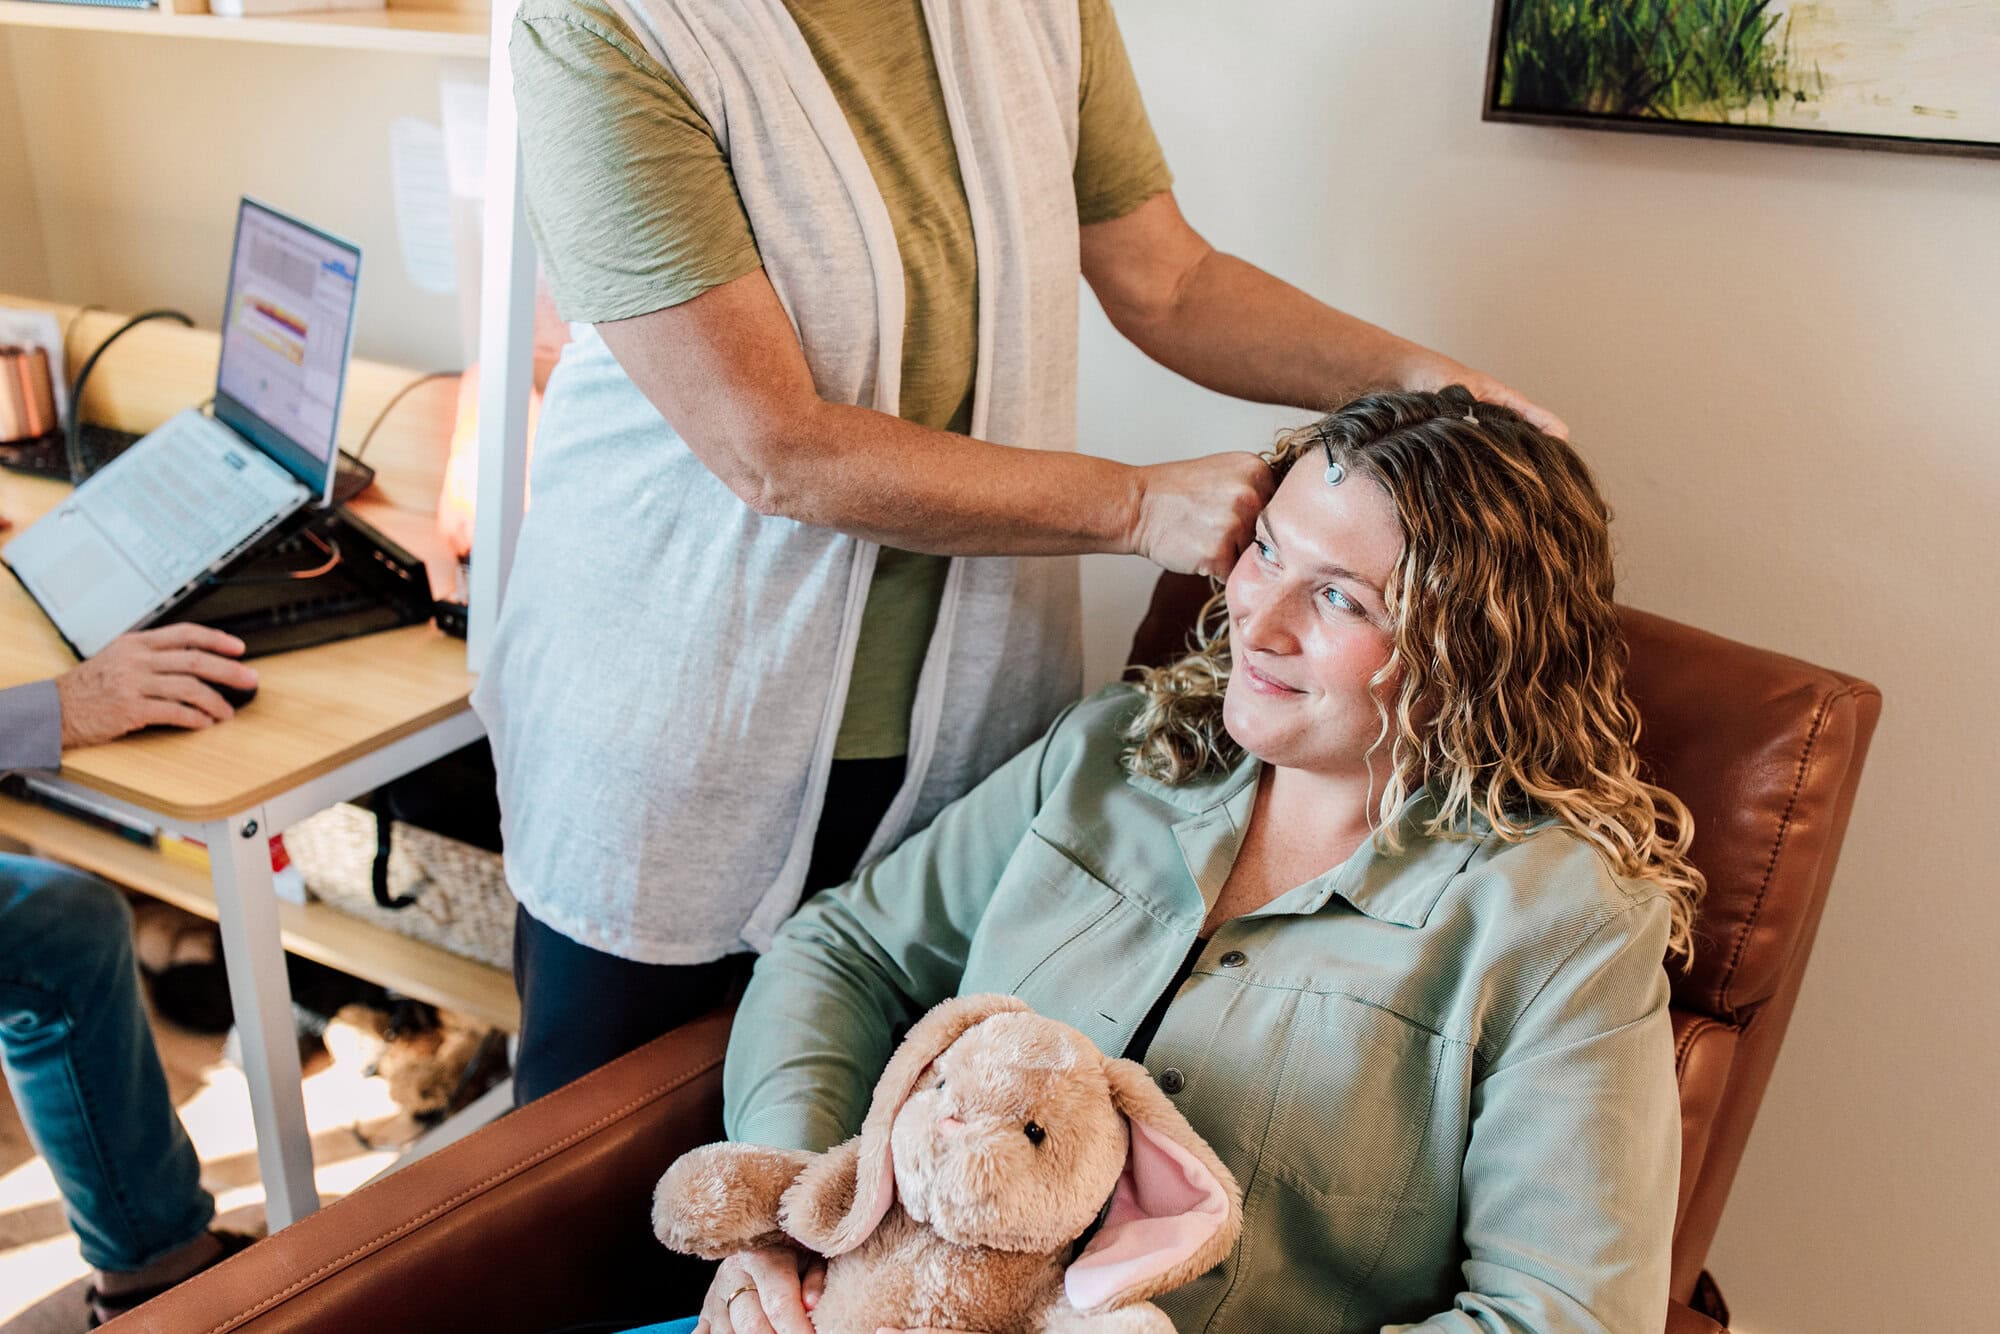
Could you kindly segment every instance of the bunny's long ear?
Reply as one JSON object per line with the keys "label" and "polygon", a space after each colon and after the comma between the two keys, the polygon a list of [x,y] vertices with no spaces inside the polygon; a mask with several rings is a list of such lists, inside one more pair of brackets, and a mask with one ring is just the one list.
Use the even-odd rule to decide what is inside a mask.
{"label": "bunny's long ear", "polygon": [[976,995],[956,998],[940,1004],[914,1025],[887,1065],[877,1085],[860,1133],[801,1174],[782,1200],[779,1217],[786,1232],[803,1245],[826,1256],[840,1255],[860,1245],[886,1216],[895,1195],[890,1127],[927,1067],[971,1027],[993,1015],[1030,1009],[1024,1001],[1005,995]]}
{"label": "bunny's long ear", "polygon": [[1105,1223],[1065,1274],[1065,1294],[1077,1310],[1123,1306],[1176,1288],[1218,1264],[1234,1246],[1241,1227],[1241,1193],[1232,1175],[1151,1079],[1144,1067],[1130,1060],[1114,1059],[1105,1062],[1113,1097],[1130,1124],[1128,1161],[1116,1188]]}

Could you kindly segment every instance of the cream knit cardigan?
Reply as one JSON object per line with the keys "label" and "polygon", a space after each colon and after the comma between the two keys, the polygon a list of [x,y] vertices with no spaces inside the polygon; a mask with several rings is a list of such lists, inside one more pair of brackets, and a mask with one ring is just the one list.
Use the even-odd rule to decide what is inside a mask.
{"label": "cream knit cardigan", "polygon": [[[765,945],[797,904],[813,843],[877,546],[833,531],[755,514],[705,468],[620,369],[595,332],[582,325],[549,383],[536,441],[532,498],[491,660],[472,700],[495,745],[510,886],[533,916],[584,944],[640,962],[690,963]],[[723,144],[771,282],[796,327],[822,397],[896,413],[905,312],[902,265],[888,212],[841,109],[782,0],[619,0],[652,55],[678,77]],[[1074,185],[1081,49],[1077,0],[922,0],[975,233],[979,322],[972,435],[992,442],[1073,449],[1079,257]],[[954,558],[913,708],[908,777],[863,860],[882,854],[1037,735],[1080,690],[1080,612],[1073,558]]]}

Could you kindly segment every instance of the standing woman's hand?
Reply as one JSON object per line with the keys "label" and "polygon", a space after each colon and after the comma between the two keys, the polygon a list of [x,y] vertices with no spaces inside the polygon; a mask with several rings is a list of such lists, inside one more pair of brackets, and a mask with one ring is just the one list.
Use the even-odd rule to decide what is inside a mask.
{"label": "standing woman's hand", "polygon": [[1255,521],[1276,487],[1271,468],[1255,453],[1233,452],[1138,468],[1137,518],[1129,549],[1171,571],[1225,578],[1253,534]]}
{"label": "standing woman's hand", "polygon": [[1411,364],[1405,369],[1400,388],[1419,391],[1435,391],[1453,384],[1463,385],[1480,401],[1494,403],[1516,411],[1537,429],[1557,439],[1568,441],[1569,429],[1563,420],[1497,379],[1427,349],[1417,347]]}
{"label": "standing woman's hand", "polygon": [[793,1248],[773,1246],[742,1252],[723,1261],[706,1295],[694,1334],[815,1334],[808,1314],[824,1285],[825,1261]]}

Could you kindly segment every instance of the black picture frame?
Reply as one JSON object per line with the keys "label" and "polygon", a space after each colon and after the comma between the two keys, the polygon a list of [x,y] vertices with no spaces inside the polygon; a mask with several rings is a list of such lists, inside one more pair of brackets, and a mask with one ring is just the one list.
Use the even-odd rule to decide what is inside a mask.
{"label": "black picture frame", "polygon": [[2000,159],[2000,141],[1904,136],[1730,124],[1606,113],[1501,106],[1501,55],[1514,0],[1495,0],[1489,47],[1482,116],[1486,121],[1769,143],[1786,143],[1817,147],[1875,150],[1924,155]]}

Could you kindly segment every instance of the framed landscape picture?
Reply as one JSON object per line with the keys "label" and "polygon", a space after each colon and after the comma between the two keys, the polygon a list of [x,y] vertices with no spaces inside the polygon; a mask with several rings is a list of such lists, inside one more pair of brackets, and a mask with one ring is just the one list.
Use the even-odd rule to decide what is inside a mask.
{"label": "framed landscape picture", "polygon": [[1486,90],[1485,119],[1978,156],[2000,157],[2000,0],[1815,0],[1496,0]]}

